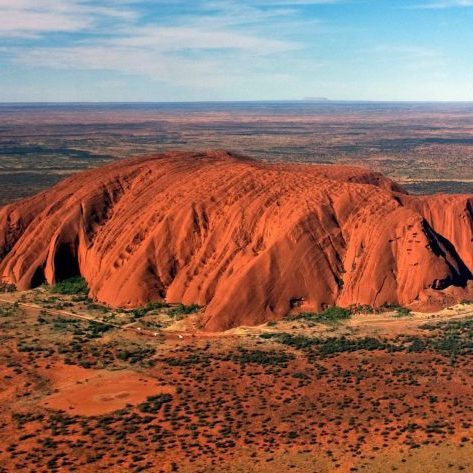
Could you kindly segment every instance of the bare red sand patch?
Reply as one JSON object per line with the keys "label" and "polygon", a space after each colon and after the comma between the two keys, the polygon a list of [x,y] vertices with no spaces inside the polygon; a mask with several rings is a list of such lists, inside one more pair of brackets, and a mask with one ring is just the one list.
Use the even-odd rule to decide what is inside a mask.
{"label": "bare red sand patch", "polygon": [[154,378],[143,376],[128,370],[117,371],[97,370],[90,370],[75,366],[65,366],[54,371],[52,381],[55,392],[42,400],[41,405],[49,408],[61,410],[74,414],[87,415],[98,415],[124,408],[128,404],[135,405],[145,401],[148,396],[164,393],[174,393],[175,389],[168,385],[160,385]]}

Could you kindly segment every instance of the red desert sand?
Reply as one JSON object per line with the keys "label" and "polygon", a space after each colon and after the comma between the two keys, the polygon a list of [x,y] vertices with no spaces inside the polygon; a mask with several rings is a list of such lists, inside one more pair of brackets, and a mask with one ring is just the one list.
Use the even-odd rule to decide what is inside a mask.
{"label": "red desert sand", "polygon": [[212,332],[242,325],[254,325],[281,318],[295,310],[317,310],[329,306],[400,304],[426,310],[470,297],[473,292],[473,195],[410,196],[391,180],[364,168],[325,165],[267,164],[221,151],[203,153],[175,152],[117,162],[99,169],[80,173],[33,197],[0,209],[0,273],[2,280],[23,289],[81,274],[89,284],[91,297],[112,306],[130,307],[160,300],[205,306],[202,327]]}
{"label": "red desert sand", "polygon": [[108,413],[124,407],[128,404],[137,404],[146,400],[147,396],[165,393],[172,394],[176,391],[170,386],[159,386],[155,379],[125,370],[120,371],[90,370],[75,366],[65,366],[61,368],[55,367],[52,380],[53,386],[57,392],[46,397],[42,402],[43,406],[66,411],[71,414],[78,414],[87,416]]}

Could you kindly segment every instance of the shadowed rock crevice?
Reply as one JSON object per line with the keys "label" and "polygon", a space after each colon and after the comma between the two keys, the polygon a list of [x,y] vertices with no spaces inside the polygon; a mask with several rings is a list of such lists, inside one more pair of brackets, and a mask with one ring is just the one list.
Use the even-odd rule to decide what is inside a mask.
{"label": "shadowed rock crevice", "polygon": [[450,276],[442,280],[435,280],[432,285],[432,289],[440,290],[444,289],[451,285],[462,287],[466,287],[468,281],[473,279],[472,273],[461,259],[452,243],[441,235],[437,233],[425,222],[424,226],[426,234],[430,237],[430,246],[434,254],[444,259],[450,270]]}
{"label": "shadowed rock crevice", "polygon": [[78,259],[78,240],[72,243],[62,243],[57,247],[54,258],[54,280],[57,282],[73,277],[81,275]]}
{"label": "shadowed rock crevice", "polygon": [[34,272],[32,277],[31,279],[30,286],[31,288],[35,288],[40,286],[46,282],[46,280],[44,270],[44,266],[39,266]]}

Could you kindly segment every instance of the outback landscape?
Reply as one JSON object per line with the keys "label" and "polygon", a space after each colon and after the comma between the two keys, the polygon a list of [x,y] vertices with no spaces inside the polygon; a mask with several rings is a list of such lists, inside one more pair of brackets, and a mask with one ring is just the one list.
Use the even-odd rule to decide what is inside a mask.
{"label": "outback landscape", "polygon": [[197,330],[201,307],[156,303],[133,309],[112,309],[89,300],[84,280],[78,278],[24,292],[1,293],[1,359],[0,464],[2,471],[122,471],[243,472],[253,471],[350,472],[425,471],[426,461],[431,472],[472,471],[472,340],[473,306],[466,301],[433,314],[417,313],[402,307],[331,309],[318,313],[303,312],[280,321],[211,334]]}
{"label": "outback landscape", "polygon": [[0,0],[0,473],[473,473],[473,0]]}
{"label": "outback landscape", "polygon": [[263,161],[244,154],[219,151],[176,151],[117,161],[74,175],[36,195],[4,206],[0,211],[0,329],[1,343],[0,471],[215,472],[422,472],[427,462],[431,472],[472,471],[472,424],[473,229],[472,194],[415,195],[377,171],[360,166]]}
{"label": "outback landscape", "polygon": [[46,104],[0,105],[0,204],[28,196],[53,184],[76,171],[99,166],[111,160],[177,149],[191,151],[211,149],[222,149],[238,152],[264,161],[328,163],[366,166],[396,180],[412,193],[427,194],[438,192],[455,193],[473,193],[473,172],[471,164],[473,157],[473,106],[468,103],[443,104],[409,103],[317,103],[301,102],[169,104]]}

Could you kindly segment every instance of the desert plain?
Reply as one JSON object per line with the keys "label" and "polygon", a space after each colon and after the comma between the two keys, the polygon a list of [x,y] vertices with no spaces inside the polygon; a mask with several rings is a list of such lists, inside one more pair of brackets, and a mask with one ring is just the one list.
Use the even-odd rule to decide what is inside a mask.
{"label": "desert plain", "polygon": [[471,103],[352,103],[340,102],[315,103],[295,102],[160,104],[0,104],[0,205],[30,195],[56,183],[67,175],[117,159],[177,149],[191,151],[210,149],[222,149],[238,152],[266,161],[329,163],[367,166],[392,178],[414,193],[471,193],[473,189],[472,161],[473,157],[473,108]]}
{"label": "desert plain", "polygon": [[471,359],[473,306],[465,302],[435,313],[415,313],[398,307],[375,311],[360,307],[350,312],[332,310],[321,314],[302,314],[294,318],[253,327],[241,327],[217,334],[198,331],[199,308],[186,306],[158,304],[132,310],[111,310],[92,301],[84,294],[64,295],[61,286],[21,292],[8,292],[1,295],[1,398],[0,420],[1,430],[0,467],[5,471],[131,471],[236,472],[261,471],[346,472],[424,471],[425,461],[432,472],[471,471],[473,403]]}
{"label": "desert plain", "polygon": [[[473,111],[470,104],[265,104],[210,104],[180,105],[96,105],[0,106],[0,196],[1,208],[0,370],[0,472],[291,472],[473,472],[473,386],[472,382],[473,322],[471,255],[472,143]],[[210,170],[187,165],[195,158],[211,156],[242,196],[228,193],[216,201],[197,178]],[[174,163],[165,176],[183,169],[196,181],[170,180],[169,191],[161,185],[160,168],[140,157],[170,150],[186,151],[186,161]],[[110,169],[131,169],[118,178],[105,172],[106,182],[75,173],[107,164]],[[151,181],[161,193],[160,205],[143,214],[131,204],[153,204]],[[366,295],[368,303],[356,303],[361,280],[374,285]],[[322,254],[312,280],[308,262],[314,249]],[[377,259],[385,261],[388,284],[379,283]],[[254,192],[265,205],[269,216],[245,198]],[[237,280],[235,274],[255,262],[256,270]],[[241,174],[224,171],[235,155]],[[228,278],[219,293],[220,305],[211,301],[220,280]],[[289,174],[282,193],[277,185],[278,172]],[[287,213],[275,232],[275,208]],[[310,166],[319,181],[299,169],[300,163]],[[294,216],[288,203],[297,202],[303,212]],[[347,190],[336,203],[330,190]],[[381,241],[374,253],[365,241]],[[369,229],[359,242],[354,232]],[[157,235],[145,231],[163,224]],[[304,284],[295,282],[288,270],[298,275]],[[227,181],[212,180],[213,190]],[[227,207],[218,205],[225,197],[232,201]],[[386,230],[379,232],[377,221],[384,222]]]}

